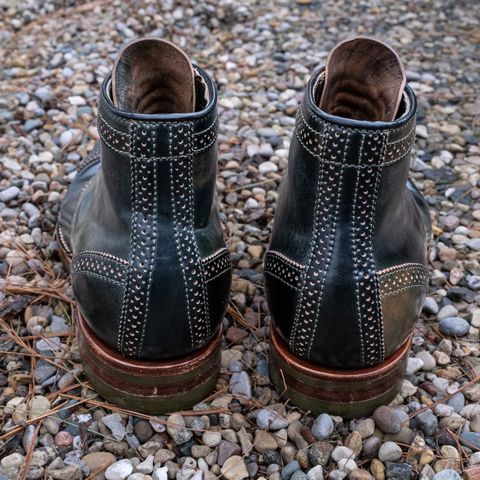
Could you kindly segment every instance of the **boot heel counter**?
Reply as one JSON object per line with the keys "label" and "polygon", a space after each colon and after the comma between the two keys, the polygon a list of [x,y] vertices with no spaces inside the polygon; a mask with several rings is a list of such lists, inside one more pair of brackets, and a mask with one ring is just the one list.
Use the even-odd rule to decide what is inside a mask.
{"label": "boot heel counter", "polygon": [[208,298],[208,307],[210,323],[210,329],[213,333],[217,330],[223,319],[227,310],[231,287],[232,267],[230,253],[226,248],[222,248],[214,253],[202,259],[203,277]]}
{"label": "boot heel counter", "polygon": [[[295,288],[283,288],[270,272],[266,272],[266,284],[278,283],[270,287],[269,306],[275,324],[293,353],[303,359],[334,368],[351,368],[368,367],[382,363],[394,344],[384,331],[384,311],[390,326],[390,318],[396,318],[390,312],[391,299],[383,299],[377,274],[379,266],[422,261],[424,238],[416,240],[415,226],[408,224],[413,205],[406,202],[406,183],[411,149],[415,138],[415,97],[407,86],[405,93],[405,115],[390,124],[364,126],[347,120],[327,116],[311,105],[312,98],[307,96],[299,110],[295,132],[290,147],[289,166],[284,191],[278,202],[271,247],[301,260],[305,268]],[[279,305],[283,305],[282,295],[294,300],[294,309],[287,310],[291,318],[287,321]],[[411,312],[401,321],[410,328],[415,315]],[[415,313],[420,301],[415,297]],[[408,237],[415,237],[415,242],[409,241]]]}
{"label": "boot heel counter", "polygon": [[410,334],[421,312],[426,294],[428,282],[430,275],[428,270],[424,265],[416,263],[405,263],[378,271],[379,292],[382,312],[385,348],[385,357],[390,356],[398,349]]}
{"label": "boot heel counter", "polygon": [[94,333],[111,348],[118,348],[118,339],[115,333],[119,331],[122,314],[122,306],[125,290],[125,285],[128,262],[120,258],[106,253],[94,251],[86,251],[72,257],[71,280],[73,290],[79,306],[86,321]]}

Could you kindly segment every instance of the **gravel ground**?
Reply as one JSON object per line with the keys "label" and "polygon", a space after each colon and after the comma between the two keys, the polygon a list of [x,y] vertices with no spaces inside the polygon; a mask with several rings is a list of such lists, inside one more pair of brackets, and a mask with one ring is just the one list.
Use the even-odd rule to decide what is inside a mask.
{"label": "gravel ground", "polygon": [[[479,2],[465,0],[397,1],[298,0],[190,1],[70,1],[0,0],[0,53],[3,58],[0,74],[0,323],[0,479],[55,479],[106,478],[110,480],[193,480],[263,478],[271,480],[368,479],[420,479],[448,480],[480,477],[480,357],[478,341],[480,324],[480,189],[478,129],[480,102],[474,88],[480,83]],[[215,394],[191,411],[154,418],[132,414],[104,403],[89,387],[83,375],[74,338],[73,301],[68,276],[58,257],[54,228],[62,196],[96,139],[95,118],[98,90],[120,46],[129,39],[148,34],[167,38],[184,47],[196,62],[213,74],[219,85],[221,130],[218,188],[235,270],[231,303],[226,320],[221,376]],[[280,179],[285,169],[296,110],[308,77],[337,42],[353,34],[372,34],[398,48],[419,101],[416,153],[412,165],[412,176],[429,201],[434,222],[434,241],[430,256],[432,272],[429,295],[417,328],[402,392],[390,407],[381,407],[371,418],[349,421],[323,414],[316,418],[281,401],[268,376],[268,316],[263,289],[262,258],[268,243]]]}

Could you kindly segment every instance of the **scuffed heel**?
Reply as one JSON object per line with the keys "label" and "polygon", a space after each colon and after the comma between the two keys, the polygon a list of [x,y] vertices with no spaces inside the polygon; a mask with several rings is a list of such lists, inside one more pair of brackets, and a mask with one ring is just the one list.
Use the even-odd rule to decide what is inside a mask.
{"label": "scuffed heel", "polygon": [[283,393],[284,397],[290,399],[294,405],[302,409],[311,411],[315,414],[326,412],[346,418],[357,418],[370,415],[378,406],[387,404],[392,401],[400,390],[405,372],[412,337],[410,336],[400,349],[385,360],[382,364],[367,368],[352,370],[331,369],[304,360],[292,354],[288,347],[276,332],[275,328],[270,329],[270,366],[272,380],[277,390]]}
{"label": "scuffed heel", "polygon": [[121,355],[102,342],[90,329],[79,311],[77,311],[77,331],[79,348],[85,372],[95,390],[108,401],[127,409],[150,414],[168,413],[189,408],[204,399],[214,390],[220,369],[221,353],[221,328],[210,343],[194,354],[169,361],[156,362],[135,360]]}

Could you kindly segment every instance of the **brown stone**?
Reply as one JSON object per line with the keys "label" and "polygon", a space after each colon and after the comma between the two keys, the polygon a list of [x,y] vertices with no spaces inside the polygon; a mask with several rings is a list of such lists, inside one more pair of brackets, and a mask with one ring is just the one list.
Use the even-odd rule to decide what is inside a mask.
{"label": "brown stone", "polygon": [[243,343],[243,342],[248,336],[248,332],[243,329],[236,327],[229,327],[226,332],[226,338],[228,342],[235,345],[239,345]]}
{"label": "brown stone", "polygon": [[81,459],[88,467],[90,470],[90,475],[97,480],[104,480],[104,473],[107,468],[117,460],[114,455],[110,453],[106,452],[94,452],[86,455]]}
{"label": "brown stone", "polygon": [[255,450],[261,454],[268,450],[274,450],[278,448],[277,442],[273,436],[267,432],[262,430],[257,430],[255,433],[254,446]]}

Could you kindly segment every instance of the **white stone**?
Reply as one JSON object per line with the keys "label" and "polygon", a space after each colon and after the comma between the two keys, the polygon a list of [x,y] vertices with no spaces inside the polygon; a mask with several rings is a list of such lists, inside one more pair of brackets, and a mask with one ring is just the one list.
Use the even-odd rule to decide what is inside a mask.
{"label": "white stone", "polygon": [[358,467],[355,461],[351,459],[341,459],[338,463],[339,469],[349,474],[353,471],[357,469]]}
{"label": "white stone", "polygon": [[260,173],[264,175],[270,173],[279,171],[278,170],[278,166],[274,163],[270,161],[266,161],[261,163],[258,168]]}
{"label": "white stone", "polygon": [[144,474],[148,474],[152,473],[154,465],[154,459],[153,455],[148,455],[147,458],[136,466],[136,471]]}
{"label": "white stone", "polygon": [[460,415],[465,418],[469,418],[474,415],[476,414],[480,414],[480,404],[478,403],[473,403],[475,404],[471,404],[467,405],[461,410]]}
{"label": "white stone", "polygon": [[308,480],[324,480],[323,471],[323,469],[321,465],[317,465],[309,470],[307,473],[307,476]]}
{"label": "white stone", "polygon": [[332,453],[332,457],[334,461],[338,463],[341,459],[354,459],[355,455],[353,451],[349,448],[344,446],[336,446]]}
{"label": "white stone", "polygon": [[423,368],[424,364],[423,360],[421,358],[415,357],[410,357],[407,364],[406,373],[408,375],[412,375],[419,371],[419,370]]}
{"label": "white stone", "polygon": [[203,433],[202,438],[203,443],[209,447],[214,448],[221,442],[222,438],[221,433],[217,431],[208,431]]}
{"label": "white stone", "polygon": [[127,478],[133,471],[133,466],[131,462],[127,459],[123,459],[116,462],[109,466],[105,472],[105,476],[106,480],[123,480]]}
{"label": "white stone", "polygon": [[152,477],[153,480],[168,480],[168,467],[160,467],[162,468],[158,468],[153,472]]}

